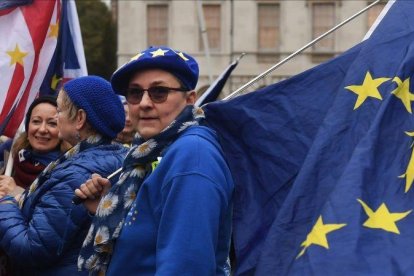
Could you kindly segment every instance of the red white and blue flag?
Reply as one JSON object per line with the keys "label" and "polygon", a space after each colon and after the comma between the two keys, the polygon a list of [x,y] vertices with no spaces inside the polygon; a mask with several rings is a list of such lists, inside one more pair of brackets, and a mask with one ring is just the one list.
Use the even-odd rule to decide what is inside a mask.
{"label": "red white and blue flag", "polygon": [[74,78],[87,75],[87,71],[83,45],[75,1],[68,1],[64,0],[62,3],[61,18],[61,22],[59,32],[59,36],[56,49],[52,59],[43,83],[40,89],[40,94],[54,94],[59,91],[60,87],[69,80]]}
{"label": "red white and blue flag", "polygon": [[[62,53],[61,39],[65,30],[73,31],[66,37],[75,33],[78,40],[80,36],[80,30],[74,1],[47,0],[49,1],[36,0],[32,1],[26,0],[12,1],[2,1],[0,8],[0,32],[2,36],[0,44],[0,134],[13,137],[22,121],[29,104],[38,96],[40,89],[48,78],[48,71],[52,64],[55,69],[57,65],[52,62],[56,52]],[[80,39],[81,49],[74,53],[82,57],[77,63],[81,69],[79,75],[72,74],[71,77],[87,74],[82,44]],[[64,17],[64,13],[76,17],[74,27],[67,23],[74,19],[68,16]],[[75,39],[71,38],[72,48],[76,49]],[[54,80],[55,88],[58,81]]]}

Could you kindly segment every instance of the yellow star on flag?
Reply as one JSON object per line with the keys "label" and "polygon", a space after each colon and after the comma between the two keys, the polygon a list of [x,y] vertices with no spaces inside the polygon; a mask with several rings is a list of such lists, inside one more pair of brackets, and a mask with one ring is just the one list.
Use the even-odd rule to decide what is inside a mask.
{"label": "yellow star on flag", "polygon": [[398,87],[394,90],[391,93],[395,95],[396,97],[400,99],[407,110],[410,114],[412,113],[411,102],[412,101],[414,101],[414,94],[411,93],[409,89],[410,89],[410,78],[408,78],[403,81],[400,78],[396,77],[392,80],[397,83]]}
{"label": "yellow star on flag", "polygon": [[58,78],[56,74],[54,74],[51,81],[51,88],[55,90],[57,87],[59,83],[62,79],[63,78]]}
{"label": "yellow star on flag", "polygon": [[327,238],[327,234],[331,232],[339,229],[347,225],[345,224],[324,224],[323,221],[322,216],[319,216],[319,217],[316,223],[309,234],[308,233],[306,240],[300,246],[304,247],[298,255],[297,258],[301,257],[305,252],[307,248],[314,244],[314,245],[318,245],[323,247],[329,250],[329,246]]}
{"label": "yellow star on flag", "polygon": [[412,210],[402,213],[390,213],[390,212],[385,204],[386,203],[382,203],[378,209],[374,212],[368,205],[361,200],[357,199],[362,206],[364,210],[368,217],[367,221],[364,222],[363,226],[369,228],[382,229],[389,232],[400,234],[399,230],[397,227],[396,222],[406,217]]}
{"label": "yellow star on flag", "polygon": [[142,53],[138,53],[138,54],[131,58],[130,61],[133,61],[138,59],[143,55],[145,54]]}
{"label": "yellow star on flag", "polygon": [[57,24],[50,24],[50,27],[49,25],[50,31],[48,37],[56,37],[56,38],[58,37],[59,29],[59,23],[55,23]]}
{"label": "yellow star on flag", "polygon": [[[407,193],[411,187],[414,180],[414,148],[412,144],[413,150],[405,173],[399,176],[399,178],[406,178],[405,194],[406,193]],[[414,137],[414,132],[405,132],[408,136],[413,137]]]}
{"label": "yellow star on flag", "polygon": [[170,50],[163,50],[160,48],[155,51],[151,52],[153,58],[159,56],[163,56]]}
{"label": "yellow star on flag", "polygon": [[18,63],[23,66],[23,59],[27,54],[28,56],[28,52],[21,52],[17,44],[14,50],[15,51],[7,51],[7,53],[11,58],[10,65],[12,65],[16,63]]}
{"label": "yellow star on flag", "polygon": [[362,85],[356,85],[346,86],[345,88],[353,92],[358,95],[358,97],[354,107],[354,111],[355,110],[364,103],[365,100],[369,97],[378,98],[376,99],[382,100],[382,97],[378,89],[379,86],[383,83],[391,79],[389,78],[379,78],[373,79],[369,71],[366,74],[365,78]]}
{"label": "yellow star on flag", "polygon": [[185,61],[188,61],[189,59],[185,57],[183,53],[182,52],[178,52],[180,53],[176,53]]}

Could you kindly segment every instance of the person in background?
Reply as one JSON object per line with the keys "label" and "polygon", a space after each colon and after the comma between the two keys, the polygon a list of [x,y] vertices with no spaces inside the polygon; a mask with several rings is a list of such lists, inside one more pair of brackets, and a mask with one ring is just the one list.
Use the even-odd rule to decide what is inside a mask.
{"label": "person in background", "polygon": [[229,275],[227,263],[230,245],[233,183],[229,168],[225,161],[215,131],[203,125],[204,114],[202,110],[193,106],[196,96],[195,89],[198,79],[198,64],[190,55],[166,47],[148,48],[137,55],[113,74],[111,81],[113,89],[118,93],[125,95],[129,106],[130,116],[139,136],[125,159],[119,181],[109,190],[111,185],[106,178],[95,175],[74,192],[85,200],[85,205],[91,213],[95,213],[94,220],[82,248],[78,263],[79,268],[89,270],[92,275],[119,275],[120,271],[125,275]]}
{"label": "person in background", "polygon": [[59,139],[58,135],[59,133],[57,123],[57,107],[56,98],[52,96],[42,96],[35,99],[29,107],[25,117],[25,131],[20,134],[14,143],[11,151],[13,158],[12,176],[0,175],[0,186],[9,185],[18,186],[22,188],[21,192],[28,187],[45,168],[50,162],[54,161],[64,152],[69,148],[68,144]]}
{"label": "person in background", "polygon": [[135,133],[134,127],[130,119],[128,105],[124,96],[120,95],[119,96],[119,97],[124,107],[125,113],[125,126],[123,130],[118,134],[115,140],[115,141],[120,143],[127,147],[130,147],[132,143]]}
{"label": "person in background", "polygon": [[112,144],[112,141],[123,128],[125,121],[123,106],[113,91],[109,82],[99,77],[93,76],[88,76],[71,80],[64,85],[57,98],[58,112],[57,122],[59,130],[59,137],[69,142],[73,147],[55,161],[49,164],[24,193],[20,197],[18,201],[12,196],[13,192],[9,187],[0,186],[0,191],[7,191],[8,195],[0,199],[0,246],[7,254],[11,260],[15,271],[14,275],[83,275],[76,269],[76,262],[79,251],[91,222],[91,218],[86,209],[81,205],[72,204],[73,193],[76,188],[90,177],[92,173],[97,172],[105,176],[110,174],[121,166],[127,150],[121,144]]}

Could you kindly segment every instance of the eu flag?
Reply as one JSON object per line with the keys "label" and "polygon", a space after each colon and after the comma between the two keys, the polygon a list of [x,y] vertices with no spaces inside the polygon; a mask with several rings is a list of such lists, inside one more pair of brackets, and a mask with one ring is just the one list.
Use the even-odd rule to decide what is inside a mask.
{"label": "eu flag", "polygon": [[414,1],[399,0],[388,4],[386,14],[370,37],[344,54],[328,62],[282,82],[226,102],[211,103],[205,107],[207,121],[218,133],[236,184],[234,223],[234,241],[237,265],[236,275],[414,275],[414,263],[410,254],[414,251],[414,186],[414,154],[413,150],[414,122],[412,114],[413,88],[411,84],[414,67]]}

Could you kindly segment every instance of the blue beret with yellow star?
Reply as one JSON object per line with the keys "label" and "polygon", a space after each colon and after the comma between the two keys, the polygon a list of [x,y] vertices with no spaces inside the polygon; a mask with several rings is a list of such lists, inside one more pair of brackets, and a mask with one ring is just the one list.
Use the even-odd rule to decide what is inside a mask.
{"label": "blue beret with yellow star", "polygon": [[122,66],[114,72],[111,78],[112,89],[118,94],[124,95],[125,91],[129,84],[130,79],[135,72],[150,69],[162,69],[174,75],[182,84],[187,90],[194,90],[197,84],[199,73],[199,68],[197,63],[194,58],[187,54],[164,46],[159,46],[155,47],[150,47],[134,56],[131,60]]}

